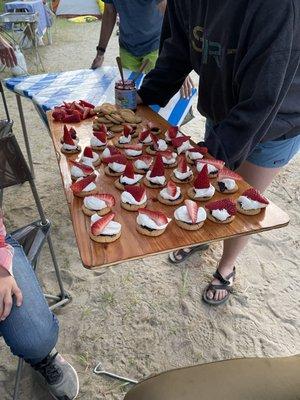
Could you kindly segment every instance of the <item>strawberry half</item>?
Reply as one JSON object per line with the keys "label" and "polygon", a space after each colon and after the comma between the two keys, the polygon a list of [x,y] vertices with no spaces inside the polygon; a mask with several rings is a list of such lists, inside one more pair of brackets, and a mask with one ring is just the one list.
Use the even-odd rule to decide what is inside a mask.
{"label": "strawberry half", "polygon": [[162,226],[167,224],[168,223],[168,219],[166,215],[163,213],[159,211],[154,211],[144,208],[145,209],[140,209],[138,210],[139,214],[143,214],[146,215],[155,222],[158,226]]}
{"label": "strawberry half", "polygon": [[127,163],[127,158],[122,154],[116,154],[109,157],[103,159],[103,162],[107,164],[111,163],[115,163],[114,162],[119,164],[126,165]]}
{"label": "strawberry half", "polygon": [[143,145],[141,144],[127,144],[129,145],[124,145],[124,149],[136,150],[137,151],[142,151],[143,147]]}
{"label": "strawberry half", "polygon": [[225,164],[226,163],[221,160],[211,159],[202,159],[197,162],[201,163],[208,164],[215,166],[218,170],[221,170],[224,166]]}
{"label": "strawberry half", "polygon": [[167,185],[167,191],[169,195],[173,197],[175,196],[177,192],[177,188],[176,184],[172,181],[170,180]]}
{"label": "strawberry half", "polygon": [[72,127],[69,129],[69,133],[71,134],[72,139],[76,139],[77,138],[77,134],[76,130]]}
{"label": "strawberry half", "polygon": [[170,150],[165,150],[167,151],[160,152],[160,155],[168,160],[172,159],[173,157],[173,152]]}
{"label": "strawberry half", "polygon": [[194,182],[194,188],[197,189],[205,189],[210,187],[210,183],[208,175],[208,168],[206,163],[203,168],[198,174]]}
{"label": "strawberry half", "polygon": [[187,199],[186,201],[185,199],[185,204],[188,211],[188,213],[191,219],[193,224],[197,223],[198,212],[198,208],[197,203],[191,200]]}
{"label": "strawberry half", "polygon": [[239,181],[243,179],[240,175],[232,171],[225,167],[223,167],[221,171],[219,173],[218,179],[219,181],[225,179],[232,179],[236,181]]}
{"label": "strawberry half", "polygon": [[161,154],[157,155],[156,159],[151,171],[150,177],[164,176],[164,166]]}
{"label": "strawberry half", "polygon": [[83,154],[84,157],[92,158],[93,160],[93,152],[92,148],[87,146],[88,147],[85,147]]}
{"label": "strawberry half", "polygon": [[123,132],[124,136],[127,137],[133,132],[133,128],[129,125],[124,125]]}
{"label": "strawberry half", "polygon": [[128,161],[126,165],[126,167],[123,173],[123,176],[125,176],[131,179],[134,179],[134,170],[132,162]]}
{"label": "strawberry half", "polygon": [[84,188],[88,186],[90,183],[94,182],[96,178],[96,174],[94,173],[92,173],[92,174],[80,180],[78,180],[75,182],[70,186],[71,190],[76,193],[82,192]]}
{"label": "strawberry half", "polygon": [[189,150],[189,152],[194,153],[201,153],[203,155],[208,153],[208,151],[207,147],[203,147],[197,146]]}
{"label": "strawberry half", "polygon": [[216,210],[220,210],[224,209],[232,216],[236,214],[236,205],[232,200],[228,199],[224,199],[220,200],[208,203],[205,207],[209,210],[211,211]]}
{"label": "strawberry half", "polygon": [[172,145],[176,148],[180,147],[183,143],[189,140],[191,138],[188,136],[180,136],[182,137],[173,138],[172,141]]}
{"label": "strawberry half", "polygon": [[75,161],[71,160],[68,162],[74,166],[82,170],[82,171],[85,175],[89,175],[93,173],[95,169],[82,163]]}
{"label": "strawberry half", "polygon": [[155,135],[153,133],[149,134],[151,135],[151,137],[154,149],[157,150],[158,148],[158,142],[159,138]]}
{"label": "strawberry half", "polygon": [[131,186],[127,186],[126,188],[126,191],[132,195],[137,202],[140,202],[143,198],[146,192],[145,188],[144,188],[140,186],[135,185]]}
{"label": "strawberry half", "polygon": [[168,135],[170,139],[172,139],[176,138],[179,128],[178,126],[172,126],[174,127],[169,127],[168,130]]}
{"label": "strawberry half", "polygon": [[140,160],[147,164],[148,166],[149,167],[150,167],[153,161],[153,158],[149,155],[142,155],[138,157],[138,160]]}
{"label": "strawberry half", "polygon": [[268,199],[261,194],[257,189],[253,188],[250,188],[248,189],[241,194],[244,196],[245,196],[254,201],[256,201],[263,204],[268,205],[269,203]]}
{"label": "strawberry half", "polygon": [[104,201],[106,203],[107,207],[111,208],[111,207],[115,206],[115,199],[113,195],[104,193],[100,193],[102,194],[97,194],[92,196],[95,197],[100,200]]}
{"label": "strawberry half", "polygon": [[105,148],[109,149],[110,153],[111,156],[116,155],[120,155],[121,153],[117,148],[111,145],[107,145],[107,147]]}
{"label": "strawberry half", "polygon": [[[67,125],[64,125],[64,132],[63,139],[63,143],[73,146],[75,145],[75,144],[71,136],[70,132],[66,126]],[[66,127],[66,130],[65,128]]]}
{"label": "strawberry half", "polygon": [[95,222],[91,225],[91,233],[95,236],[99,236],[103,231],[106,226],[114,219],[115,215],[115,213],[111,212],[111,213],[101,218]]}
{"label": "strawberry half", "polygon": [[151,135],[151,134],[150,130],[144,130],[140,133],[139,138],[140,139],[138,140],[143,141],[150,135]]}
{"label": "strawberry half", "polygon": [[107,128],[105,124],[99,124],[98,129],[97,127],[97,131],[99,131],[107,133]]}
{"label": "strawberry half", "polygon": [[177,169],[180,173],[184,173],[188,171],[187,161],[186,160],[185,156],[180,156],[179,158],[178,167]]}
{"label": "strawberry half", "polygon": [[106,143],[107,141],[107,134],[104,132],[95,131],[94,130],[93,135],[103,143]]}

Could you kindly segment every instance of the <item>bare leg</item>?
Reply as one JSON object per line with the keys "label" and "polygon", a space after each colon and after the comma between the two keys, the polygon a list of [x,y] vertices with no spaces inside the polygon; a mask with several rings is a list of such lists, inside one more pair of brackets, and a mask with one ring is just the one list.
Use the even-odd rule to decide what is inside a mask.
{"label": "bare leg", "polygon": [[[282,168],[266,168],[257,166],[249,162],[245,161],[237,171],[250,185],[256,188],[261,192],[264,192],[271,183],[274,178]],[[239,237],[241,238],[229,239],[223,242],[223,253],[218,265],[218,269],[222,276],[225,277],[231,273],[237,258],[248,242],[248,237]],[[226,291],[222,290],[217,290],[214,296],[211,291],[206,294],[210,299],[221,300],[226,296]],[[217,284],[220,282],[215,278],[212,283]]]}

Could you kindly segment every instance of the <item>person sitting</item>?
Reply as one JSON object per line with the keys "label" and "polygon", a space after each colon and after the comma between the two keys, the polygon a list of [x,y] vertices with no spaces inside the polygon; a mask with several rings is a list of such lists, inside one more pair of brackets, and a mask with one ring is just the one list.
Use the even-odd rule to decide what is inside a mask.
{"label": "person sitting", "polygon": [[55,347],[58,339],[59,329],[58,320],[50,310],[40,287],[33,269],[26,256],[21,245],[10,236],[6,236],[6,232],[1,211],[0,212],[0,333],[13,354],[21,358],[33,368],[42,379],[50,393],[56,400],[71,400],[77,397],[79,390],[79,380],[75,370],[58,352]]}

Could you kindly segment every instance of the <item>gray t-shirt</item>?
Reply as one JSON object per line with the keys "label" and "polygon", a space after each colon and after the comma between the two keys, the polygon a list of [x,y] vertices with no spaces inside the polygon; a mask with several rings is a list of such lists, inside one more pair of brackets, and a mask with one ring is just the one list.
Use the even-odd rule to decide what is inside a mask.
{"label": "gray t-shirt", "polygon": [[104,0],[105,3],[113,4],[118,12],[120,19],[120,35],[119,40],[120,46],[135,56],[143,56],[151,52],[159,49],[159,43],[163,18],[163,16],[158,10],[157,5],[161,0]]}

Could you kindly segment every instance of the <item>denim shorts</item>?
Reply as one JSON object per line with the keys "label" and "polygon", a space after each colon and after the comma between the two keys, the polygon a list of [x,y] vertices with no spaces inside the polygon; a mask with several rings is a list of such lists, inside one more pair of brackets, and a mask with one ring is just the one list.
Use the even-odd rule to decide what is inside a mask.
{"label": "denim shorts", "polygon": [[[279,168],[284,166],[288,164],[297,153],[300,152],[300,132],[299,135],[289,139],[279,140],[271,140],[266,142],[262,142],[256,145],[256,146],[250,155],[248,156],[247,161],[258,166],[266,168]],[[213,123],[209,120],[207,120],[206,125],[207,132]]]}

